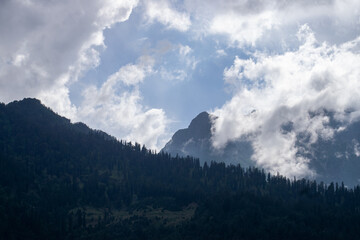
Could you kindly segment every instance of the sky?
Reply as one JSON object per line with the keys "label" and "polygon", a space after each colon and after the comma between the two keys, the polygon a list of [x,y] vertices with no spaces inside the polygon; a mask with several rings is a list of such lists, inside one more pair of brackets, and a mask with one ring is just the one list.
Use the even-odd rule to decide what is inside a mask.
{"label": "sky", "polygon": [[[311,176],[315,174],[308,166],[309,160],[298,154],[300,150],[296,144],[297,135],[304,134],[310,139],[309,144],[314,143],[320,139],[330,139],[360,117],[360,0],[276,0],[270,1],[250,0],[76,0],[50,1],[46,0],[0,0],[0,101],[7,103],[27,97],[39,98],[45,105],[74,122],[82,121],[91,127],[102,130],[118,138],[143,144],[149,148],[160,150],[176,130],[186,127],[199,112],[206,111],[218,117],[213,119],[213,147],[220,150],[229,142],[245,137],[251,140],[254,150],[253,161],[268,170],[290,176]],[[324,110],[333,111],[342,128],[334,129],[329,124],[329,118]],[[284,131],[284,126],[291,126],[290,131]]]}

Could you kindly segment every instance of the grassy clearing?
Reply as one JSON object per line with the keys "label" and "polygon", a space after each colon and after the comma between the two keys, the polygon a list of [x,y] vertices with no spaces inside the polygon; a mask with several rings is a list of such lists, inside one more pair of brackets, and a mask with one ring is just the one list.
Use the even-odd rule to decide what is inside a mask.
{"label": "grassy clearing", "polygon": [[135,221],[140,218],[145,218],[151,222],[152,224],[160,226],[161,225],[169,227],[180,225],[182,223],[188,221],[193,217],[197,207],[197,203],[192,203],[187,206],[183,208],[179,211],[172,211],[162,208],[153,208],[152,206],[148,206],[142,209],[133,210],[123,209],[118,210],[114,209],[104,208],[96,208],[87,206],[73,209],[68,213],[73,215],[75,220],[76,214],[80,210],[84,216],[86,225],[88,227],[90,226],[95,227],[98,223],[103,222],[107,224],[114,224],[124,220]]}

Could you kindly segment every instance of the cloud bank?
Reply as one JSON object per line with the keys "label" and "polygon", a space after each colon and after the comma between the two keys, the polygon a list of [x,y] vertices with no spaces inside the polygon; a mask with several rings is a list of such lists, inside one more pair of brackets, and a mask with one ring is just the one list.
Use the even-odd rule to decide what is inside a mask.
{"label": "cloud bank", "polygon": [[327,41],[333,43],[338,43],[355,38],[360,29],[359,28],[360,19],[359,14],[360,5],[359,1],[353,0],[328,0],[316,1],[300,0],[288,1],[278,0],[272,1],[250,0],[228,0],[226,1],[214,0],[207,1],[205,5],[202,0],[185,0],[185,5],[187,9],[193,16],[196,21],[193,25],[196,30],[201,32],[205,35],[215,35],[226,36],[228,43],[232,46],[241,48],[248,47],[270,51],[279,50],[293,47],[296,40],[292,37],[294,32],[302,25],[306,23],[316,32],[317,36],[320,41]]}
{"label": "cloud bank", "polygon": [[55,1],[18,1],[0,1],[0,31],[2,36],[0,40],[0,90],[1,100],[6,102],[26,96],[38,97],[57,111],[70,117],[76,115],[76,109],[71,103],[68,96],[68,85],[90,68],[97,66],[100,61],[98,49],[104,47],[103,29],[111,27],[114,23],[128,20],[132,10],[137,4],[137,0],[119,1]]}
{"label": "cloud bank", "polygon": [[295,51],[288,51],[281,54],[269,55],[261,53],[254,54],[251,59],[242,59],[236,57],[232,66],[224,70],[224,81],[232,86],[234,96],[222,107],[213,111],[217,118],[214,123],[213,145],[217,148],[221,148],[229,141],[235,140],[245,136],[251,139],[254,150],[253,160],[259,165],[273,172],[279,172],[288,176],[313,176],[317,173],[308,167],[309,160],[299,154],[301,150],[296,146],[297,137],[301,133],[309,138],[308,144],[315,143],[318,138],[331,139],[336,129],[332,129],[329,123],[329,117],[324,110],[335,112],[334,118],[345,126],[352,121],[359,120],[360,114],[360,92],[360,37],[340,45],[330,45],[324,42],[318,43],[313,32],[308,25],[302,25],[299,30],[297,35],[301,44]]}

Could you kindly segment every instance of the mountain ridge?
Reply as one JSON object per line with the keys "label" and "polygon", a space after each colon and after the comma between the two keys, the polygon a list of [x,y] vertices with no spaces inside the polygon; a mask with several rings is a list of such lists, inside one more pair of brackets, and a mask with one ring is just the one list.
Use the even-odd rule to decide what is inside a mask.
{"label": "mountain ridge", "polygon": [[165,152],[157,153],[137,144],[128,143],[111,138],[99,131],[89,129],[83,124],[72,124],[69,120],[58,115],[37,101],[27,99],[8,105],[0,104],[0,239],[150,239],[247,239],[251,240],[260,239],[268,240],[273,239],[359,239],[360,235],[360,201],[360,186],[349,189],[342,184],[326,184],[304,179],[291,180],[279,175],[266,174],[264,170],[253,167],[245,169],[238,165],[227,165],[215,162],[201,165],[198,159],[190,157],[172,157]]}
{"label": "mountain ridge", "polygon": [[[296,145],[299,149],[297,154],[311,160],[308,164],[310,169],[316,172],[315,179],[329,183],[335,181],[343,181],[352,186],[357,185],[360,180],[360,121],[351,123],[345,130],[335,132],[331,140],[319,138],[315,143],[309,143],[308,135],[298,135]],[[260,168],[252,158],[254,153],[251,140],[244,139],[231,141],[226,144],[221,150],[214,149],[212,145],[212,137],[211,132],[212,122],[211,118],[216,118],[206,112],[202,112],[193,119],[188,128],[178,130],[164,147],[161,151],[169,153],[174,156],[178,155],[185,157],[188,155],[199,158],[202,164],[213,161],[218,162],[224,162],[227,164],[239,164],[244,167],[250,167],[255,166]],[[335,120],[331,112],[324,110],[325,114],[329,117],[329,128],[337,129],[342,125]],[[293,127],[290,123],[282,126],[283,135],[293,131]],[[312,113],[312,117],[316,116],[316,113]]]}

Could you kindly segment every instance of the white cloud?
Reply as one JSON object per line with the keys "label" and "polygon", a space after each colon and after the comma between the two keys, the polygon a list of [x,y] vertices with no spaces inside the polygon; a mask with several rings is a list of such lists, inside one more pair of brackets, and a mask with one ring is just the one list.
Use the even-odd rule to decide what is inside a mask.
{"label": "white cloud", "polygon": [[194,52],[192,48],[191,48],[187,45],[184,46],[182,45],[179,46],[179,51],[180,57],[183,63],[185,63],[185,67],[188,69],[194,70],[196,67],[199,61],[196,58],[193,53]]}
{"label": "white cloud", "polygon": [[269,30],[275,27],[278,23],[274,12],[269,11],[265,11],[257,14],[244,16],[237,13],[227,13],[223,15],[218,15],[213,18],[210,27],[209,32],[212,34],[224,34],[228,35],[232,43],[238,43],[240,47],[244,44],[249,44],[254,45],[259,38],[263,36],[265,30]]}
{"label": "white cloud", "polygon": [[152,72],[152,67],[154,63],[154,61],[151,57],[147,56],[144,56],[140,59],[139,64],[128,64],[120,68],[119,71],[113,74],[109,77],[108,82],[116,82],[121,81],[125,84],[129,86],[132,85],[136,85],[142,82],[147,74]]}
{"label": "white cloud", "polygon": [[142,97],[138,86],[144,79],[148,75],[152,73],[152,69],[154,62],[149,56],[144,56],[139,59],[138,64],[129,64],[122,67],[105,81],[100,88],[93,86],[88,87],[83,93],[84,100],[78,110],[78,119],[86,122],[92,127],[104,130],[119,138],[144,144],[150,148],[159,150],[162,147],[167,136],[166,128],[168,120],[163,109],[149,109],[141,104]]}
{"label": "white cloud", "polygon": [[166,116],[164,111],[161,109],[157,109],[153,108],[142,112],[137,116],[136,120],[135,125],[131,126],[131,130],[129,134],[124,138],[131,140],[139,142],[144,144],[152,149],[160,150],[165,144],[169,137],[166,131],[166,126],[169,121]]}
{"label": "white cloud", "polygon": [[[308,144],[315,143],[319,138],[330,139],[337,130],[330,127],[328,117],[324,109],[333,112],[336,119],[346,125],[350,122],[359,119],[360,108],[358,103],[360,102],[360,54],[357,49],[360,45],[360,38],[351,41],[338,46],[325,43],[318,43],[309,27],[305,25],[300,28],[298,35],[299,39],[303,43],[295,50],[271,56],[257,52],[251,59],[241,59],[236,57],[232,66],[224,70],[224,81],[234,89],[234,97],[221,108],[215,110],[214,114],[220,117],[214,123],[213,145],[218,148],[223,147],[227,142],[246,136],[252,140],[254,149],[253,160],[259,165],[273,172],[279,172],[288,176],[314,176],[315,172],[308,167],[308,160],[297,153],[303,149],[298,149],[296,142],[298,134],[306,135],[309,140]],[[291,129],[287,132],[282,129],[287,125],[291,125]]]}
{"label": "white cloud", "polygon": [[166,26],[170,29],[174,29],[183,32],[187,31],[191,25],[190,15],[185,12],[180,12],[175,9],[170,5],[168,1],[164,0],[157,1],[151,0],[153,1],[145,1],[146,13],[149,22],[157,21]]}
{"label": "white cloud", "polygon": [[180,45],[179,50],[179,52],[181,56],[185,56],[189,54],[193,51],[188,45],[182,46],[184,45]]}
{"label": "white cloud", "polygon": [[56,111],[69,117],[74,117],[76,109],[70,102],[68,94],[68,85],[90,68],[96,67],[100,63],[99,49],[104,47],[103,29],[111,27],[115,23],[127,20],[132,10],[137,4],[137,0],[117,1],[88,0],[84,1],[50,1],[35,0],[31,1],[0,1],[0,8],[0,62],[0,100],[5,102],[29,96],[39,98],[46,104]]}
{"label": "white cloud", "polygon": [[297,43],[292,42],[296,40],[291,37],[298,27],[306,23],[316,32],[317,38],[321,41],[327,41],[331,43],[339,43],[347,41],[356,37],[360,29],[359,20],[360,2],[356,0],[335,0],[313,1],[296,0],[292,1],[275,0],[271,1],[249,0],[229,0],[225,1],[217,0],[210,0],[205,4],[200,0],[185,0],[185,6],[187,10],[193,17],[193,22],[196,32],[200,32],[206,35],[213,34],[226,36],[230,45],[242,48],[249,46],[258,48],[260,47],[269,51],[273,51],[279,49],[285,49],[294,47]]}
{"label": "white cloud", "polygon": [[129,18],[133,8],[137,6],[138,2],[138,0],[123,0],[119,1],[109,0],[104,0],[102,1],[101,2],[102,6],[101,7],[97,13],[97,19],[95,22],[96,26],[97,25],[101,28],[109,28],[114,24],[118,22],[123,22],[127,20]]}
{"label": "white cloud", "polygon": [[227,54],[224,49],[220,49],[216,50],[216,53],[217,57],[222,57],[227,56]]}
{"label": "white cloud", "polygon": [[353,140],[354,148],[354,153],[356,157],[360,157],[360,146],[359,142],[355,139]]}
{"label": "white cloud", "polygon": [[188,77],[187,73],[183,70],[180,69],[170,70],[165,69],[167,68],[161,67],[159,72],[162,79],[169,81],[183,81]]}
{"label": "white cloud", "polygon": [[69,78],[68,74],[63,74],[65,75],[58,77],[58,81],[54,82],[53,86],[50,87],[45,89],[40,89],[40,90],[36,97],[40,99],[45,104],[50,107],[57,112],[64,116],[70,117],[72,120],[76,119],[77,112],[77,108],[72,104],[69,98],[69,90],[66,84]]}
{"label": "white cloud", "polygon": [[196,57],[193,49],[187,45],[183,45],[179,44],[176,48],[172,49],[171,53],[174,60],[170,65],[167,61],[159,68],[157,72],[158,72],[161,78],[167,81],[174,81],[176,82],[183,81],[190,78],[192,73],[195,69],[199,61]]}

